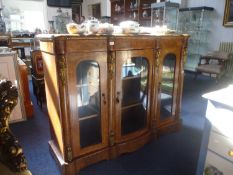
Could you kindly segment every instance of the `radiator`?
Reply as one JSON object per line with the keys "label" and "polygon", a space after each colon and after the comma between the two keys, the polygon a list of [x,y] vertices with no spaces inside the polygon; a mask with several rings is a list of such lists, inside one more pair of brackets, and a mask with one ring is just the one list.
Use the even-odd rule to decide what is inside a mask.
{"label": "radiator", "polygon": [[221,42],[219,47],[219,51],[223,51],[228,52],[230,53],[229,60],[225,63],[226,73],[229,75],[233,76],[233,42]]}

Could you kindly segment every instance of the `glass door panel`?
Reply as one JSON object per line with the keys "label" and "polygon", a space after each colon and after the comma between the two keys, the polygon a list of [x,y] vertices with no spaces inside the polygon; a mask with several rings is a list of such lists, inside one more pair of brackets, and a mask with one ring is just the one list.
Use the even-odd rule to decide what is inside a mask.
{"label": "glass door panel", "polygon": [[133,57],[128,59],[123,63],[122,68],[121,76],[122,86],[121,113],[121,134],[124,135],[131,133],[144,128],[146,127],[147,120],[148,94],[148,63],[146,58],[144,57]]}
{"label": "glass door panel", "polygon": [[168,118],[172,116],[173,97],[175,73],[176,57],[174,54],[168,54],[165,58],[163,62],[162,75],[161,88],[160,97],[161,101],[160,106],[160,119],[162,120]]}
{"label": "glass door panel", "polygon": [[78,94],[77,99],[78,103],[78,113],[77,115],[79,120],[80,138],[80,144],[81,148],[89,146],[100,143],[102,142],[101,131],[101,120],[100,113],[101,115],[100,103],[101,105],[100,98],[100,71],[98,63],[94,61],[83,61],[78,64],[76,71],[77,79],[77,90]]}

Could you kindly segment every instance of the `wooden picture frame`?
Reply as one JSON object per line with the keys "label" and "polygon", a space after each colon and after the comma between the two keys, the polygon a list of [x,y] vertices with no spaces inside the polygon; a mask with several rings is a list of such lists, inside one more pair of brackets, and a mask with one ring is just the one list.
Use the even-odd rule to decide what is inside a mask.
{"label": "wooden picture frame", "polygon": [[[80,19],[82,15],[82,4],[72,4],[72,20],[74,20],[76,22],[80,23]],[[78,15],[78,16],[79,20],[78,18],[79,21],[76,20],[76,15]]]}
{"label": "wooden picture frame", "polygon": [[224,15],[223,24],[225,27],[233,27],[233,0],[226,0]]}

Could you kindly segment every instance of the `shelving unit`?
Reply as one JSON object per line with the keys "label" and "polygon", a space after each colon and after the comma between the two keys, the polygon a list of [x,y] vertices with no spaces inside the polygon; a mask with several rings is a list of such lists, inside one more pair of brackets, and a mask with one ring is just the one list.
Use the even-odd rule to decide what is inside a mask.
{"label": "shelving unit", "polygon": [[211,18],[214,9],[212,7],[208,7],[202,6],[204,7],[184,8],[180,9],[179,16],[179,24],[178,31],[181,33],[186,33],[190,35],[189,43],[188,46],[187,59],[184,70],[185,69],[186,70],[195,72],[199,61],[200,56],[207,53],[209,49],[208,47],[210,34],[211,34],[210,30],[212,25],[211,24]]}
{"label": "shelving unit", "polygon": [[141,2],[140,5],[140,14],[139,18],[140,22],[140,25],[145,26],[150,26],[151,24],[151,4],[157,1],[150,0],[152,1],[143,0],[139,1]]}
{"label": "shelving unit", "polygon": [[140,25],[143,26],[150,26],[151,24],[151,4],[156,2],[156,0],[111,0],[111,23],[116,24],[116,25],[125,20],[131,20],[139,22]]}
{"label": "shelving unit", "polygon": [[118,24],[125,19],[125,1],[123,0],[111,0],[111,23],[116,24]]}
{"label": "shelving unit", "polygon": [[158,3],[152,3],[151,6],[151,15],[152,13],[151,20],[151,26],[160,25],[158,26],[167,25],[168,28],[172,30],[176,30],[177,28],[178,19],[179,11],[179,5],[178,3],[166,2],[162,2]]}
{"label": "shelving unit", "polygon": [[55,29],[57,33],[67,33],[66,27],[66,23],[67,25],[70,21],[70,17],[56,16],[54,16],[53,19],[54,19]]}

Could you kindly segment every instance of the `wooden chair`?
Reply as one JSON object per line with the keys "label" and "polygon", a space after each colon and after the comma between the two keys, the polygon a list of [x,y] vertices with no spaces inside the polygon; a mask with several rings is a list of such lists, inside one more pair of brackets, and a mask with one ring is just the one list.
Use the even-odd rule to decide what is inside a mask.
{"label": "wooden chair", "polygon": [[233,70],[233,43],[227,42],[224,42],[220,43],[219,51],[214,51],[207,53],[207,54],[200,57],[199,63],[196,69],[195,79],[196,77],[197,79],[198,74],[203,73],[209,74],[211,77],[214,73],[216,77],[217,82],[224,74],[231,72],[232,74]]}
{"label": "wooden chair", "polygon": [[40,50],[34,50],[32,51],[31,52],[31,61],[32,65],[31,68],[32,80],[33,88],[33,92],[35,95],[37,100],[37,104],[41,104],[40,105],[42,109],[42,104],[45,99],[45,91],[44,76],[43,65],[42,54]]}

